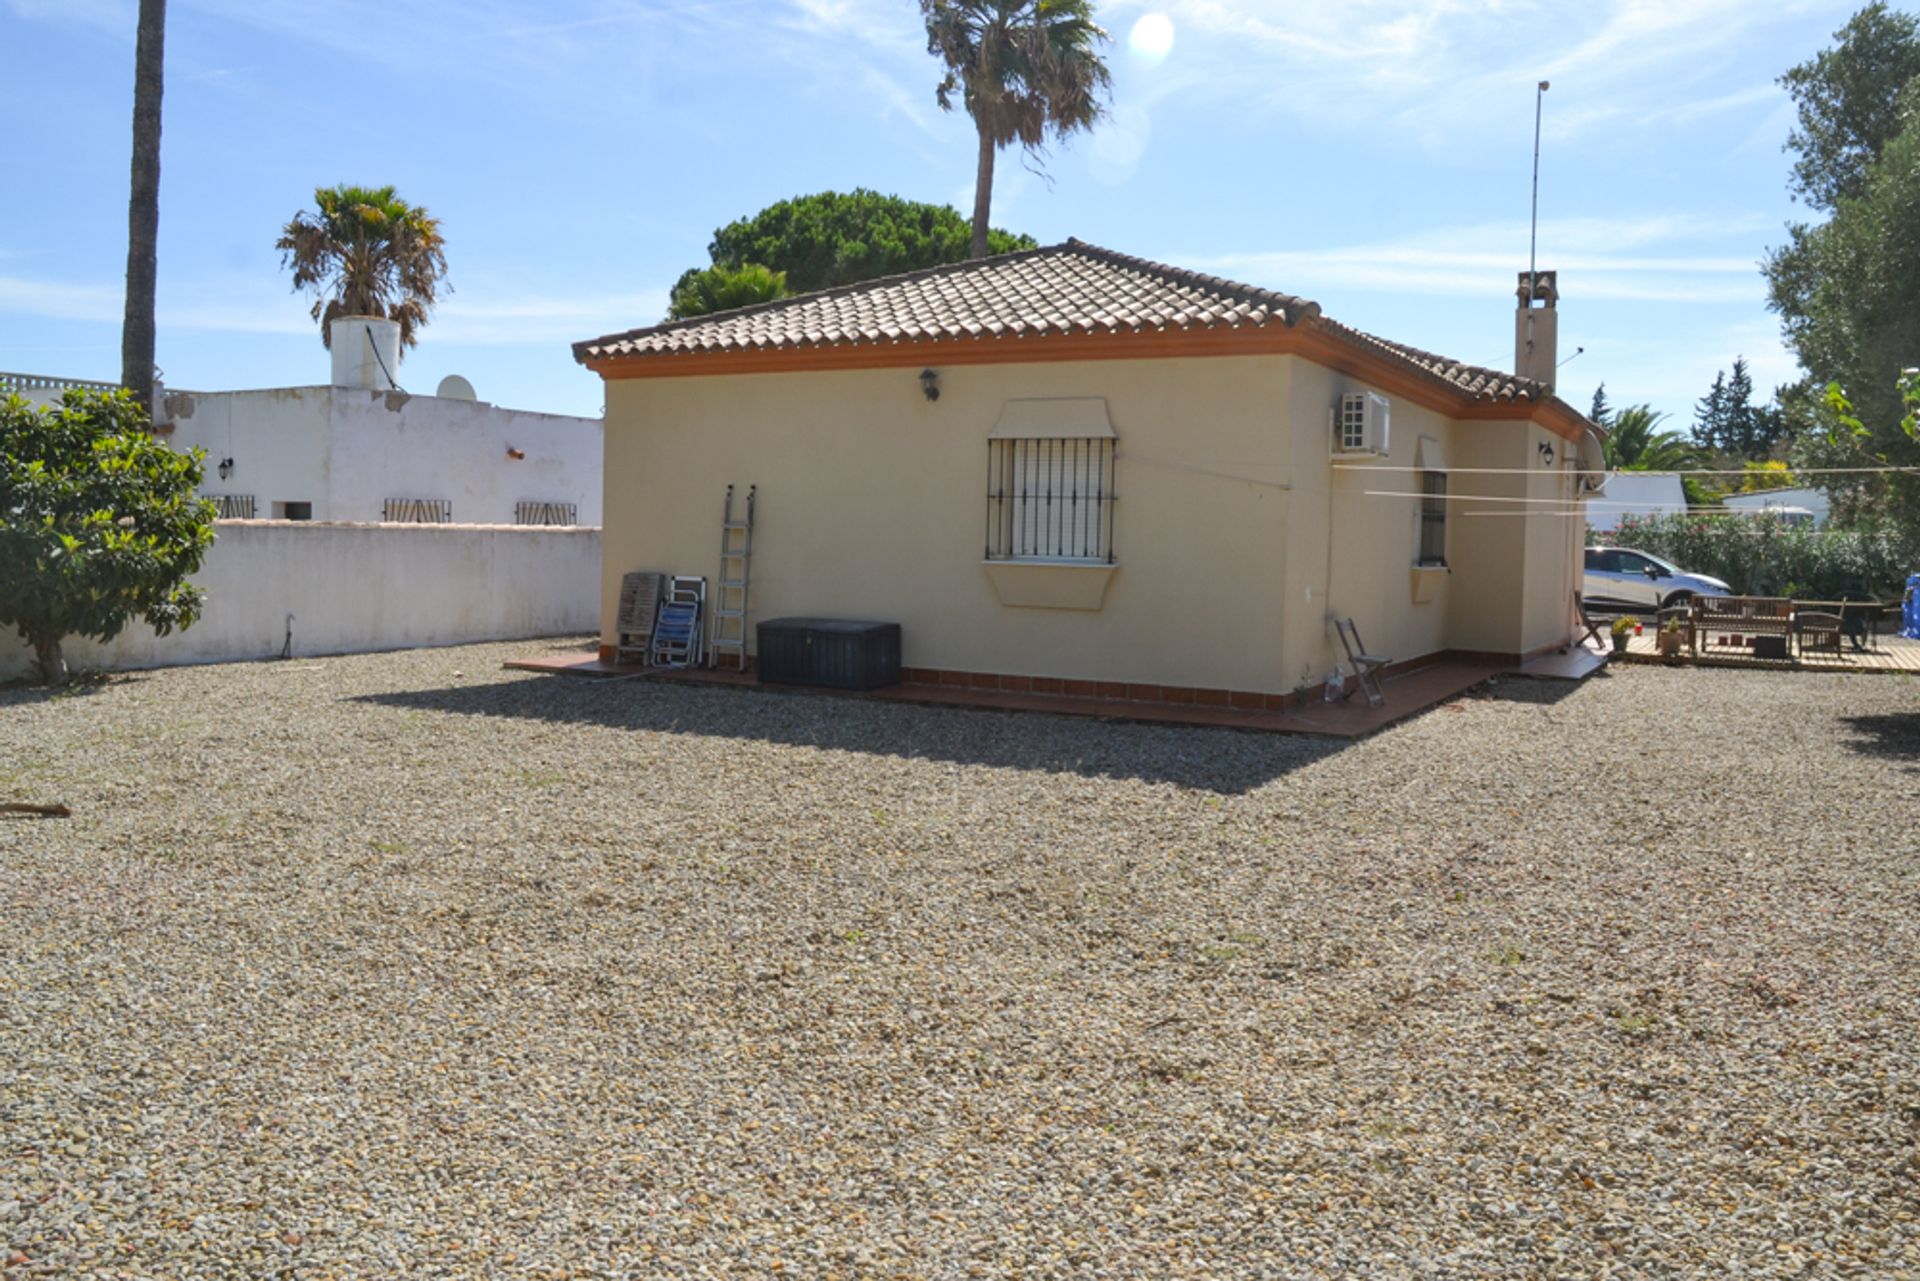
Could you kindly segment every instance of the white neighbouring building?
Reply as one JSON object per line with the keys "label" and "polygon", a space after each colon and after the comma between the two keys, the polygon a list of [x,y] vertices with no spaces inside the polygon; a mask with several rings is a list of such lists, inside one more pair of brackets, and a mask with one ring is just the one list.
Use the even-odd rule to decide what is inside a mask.
{"label": "white neighbouring building", "polygon": [[1603,533],[1613,533],[1625,517],[1652,517],[1683,514],[1687,511],[1687,503],[1681,477],[1670,474],[1613,471],[1607,474],[1603,492],[1588,501],[1586,520],[1589,529]]}
{"label": "white neighbouring building", "polygon": [[[219,392],[166,391],[156,431],[178,449],[201,448],[207,454],[202,492],[219,503],[221,517],[326,521],[599,526],[601,522],[603,423],[592,418],[507,409],[477,400],[465,378],[447,378],[433,396],[399,390],[392,375],[400,370],[398,326],[389,321],[352,316],[334,321],[332,385]],[[111,389],[112,384],[4,374],[0,389],[40,403],[56,402],[65,388]]]}
{"label": "white neighbouring building", "polygon": [[1731,511],[1757,513],[1772,510],[1801,510],[1811,514],[1811,523],[1817,528],[1825,528],[1831,521],[1830,501],[1826,494],[1817,489],[1803,487],[1759,492],[1728,497],[1721,504]]}

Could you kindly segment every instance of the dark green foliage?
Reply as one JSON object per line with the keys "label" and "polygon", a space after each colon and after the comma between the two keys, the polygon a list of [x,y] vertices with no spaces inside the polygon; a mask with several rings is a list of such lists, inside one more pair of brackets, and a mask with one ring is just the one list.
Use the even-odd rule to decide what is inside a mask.
{"label": "dark green foliage", "polygon": [[1786,422],[1778,407],[1753,403],[1753,383],[1744,357],[1737,357],[1730,373],[1721,370],[1708,394],[1697,403],[1693,439],[1702,448],[1754,460],[1768,458],[1785,434]]}
{"label": "dark green foliage", "polygon": [[1700,466],[1702,452],[1678,432],[1657,430],[1667,415],[1653,412],[1648,405],[1636,405],[1614,413],[1602,448],[1609,470],[1666,472],[1688,470]]}
{"label": "dark green foliage", "polygon": [[69,390],[59,408],[37,409],[16,396],[0,404],[0,626],[13,626],[34,648],[43,679],[58,684],[66,677],[59,642],[69,634],[109,641],[136,615],[162,635],[199,618],[204,594],[184,580],[198,569],[213,538],[214,505],[199,497],[203,454],[175,452],[149,434],[147,415],[127,392],[93,393]]}
{"label": "dark green foliage", "polygon": [[1605,394],[1605,386],[1602,382],[1596,389],[1588,417],[1590,421],[1604,429],[1610,426],[1612,416],[1612,411]]}
{"label": "dark green foliage", "polygon": [[1722,371],[1716,374],[1715,380],[1707,395],[1697,403],[1692,437],[1699,447],[1706,450],[1716,450],[1724,447],[1726,428],[1726,374]]}
{"label": "dark green foliage", "polygon": [[1790,186],[1795,195],[1816,209],[1834,210],[1843,198],[1858,197],[1866,190],[1868,170],[1894,136],[1907,127],[1896,108],[1901,90],[1920,74],[1920,26],[1911,15],[1892,11],[1883,3],[1872,3],[1857,13],[1835,36],[1838,45],[1791,69],[1779,80],[1798,106],[1798,126],[1788,139],[1787,149],[1798,153]]}
{"label": "dark green foliage", "polygon": [[[965,260],[969,255],[969,225],[953,207],[912,201],[858,188],[850,193],[826,192],[784,200],[717,230],[709,249],[712,267],[737,271],[753,264],[784,276],[787,293],[800,294]],[[989,248],[995,254],[1038,247],[1032,238],[996,229],[990,233]],[[682,294],[706,268],[691,268],[674,285],[675,305]]]}
{"label": "dark green foliage", "polygon": [[[1795,170],[1795,193],[1832,216],[1824,224],[1789,226],[1789,242],[1765,262],[1770,306],[1781,316],[1786,339],[1809,376],[1809,385],[1784,398],[1792,425],[1794,463],[1803,467],[1920,466],[1920,444],[1902,425],[1906,412],[1899,389],[1902,368],[1920,356],[1920,23],[1879,3],[1862,10],[1837,34],[1838,44],[1782,78],[1798,107],[1799,124],[1788,145],[1800,155]],[[1821,481],[1838,509],[1869,515],[1877,511],[1920,531],[1920,476],[1831,476]],[[1821,388],[1844,388],[1845,412],[1835,412]]]}
{"label": "dark green foliage", "polygon": [[[1787,523],[1768,513],[1735,516],[1697,514],[1622,518],[1617,532],[1604,535],[1607,544],[1636,548],[1668,560],[1689,571],[1721,578],[1738,594],[1789,596],[1807,600],[1898,599],[1906,578],[1920,562],[1920,540],[1909,530],[1883,523],[1847,530],[1816,530]],[[1589,542],[1603,541],[1590,533]]]}
{"label": "dark green foliage", "polygon": [[738,268],[718,266],[683,274],[672,295],[668,317],[675,320],[695,317],[778,299],[788,294],[786,273],[773,271],[757,263],[750,262]]}

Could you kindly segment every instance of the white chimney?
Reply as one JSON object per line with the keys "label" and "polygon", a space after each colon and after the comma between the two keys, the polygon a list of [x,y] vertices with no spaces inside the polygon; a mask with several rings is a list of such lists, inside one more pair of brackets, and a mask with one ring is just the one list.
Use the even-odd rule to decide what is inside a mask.
{"label": "white chimney", "polygon": [[333,320],[329,327],[332,362],[332,385],[383,391],[397,389],[396,379],[400,360],[400,328],[397,322],[371,316],[343,316]]}
{"label": "white chimney", "polygon": [[1556,273],[1552,271],[1520,272],[1517,293],[1515,374],[1552,387],[1556,382],[1557,354],[1557,290]]}

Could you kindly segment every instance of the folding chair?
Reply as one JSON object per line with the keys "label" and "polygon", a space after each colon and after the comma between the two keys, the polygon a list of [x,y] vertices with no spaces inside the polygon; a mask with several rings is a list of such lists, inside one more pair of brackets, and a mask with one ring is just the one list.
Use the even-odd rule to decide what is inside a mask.
{"label": "folding chair", "polygon": [[701,665],[704,655],[703,635],[706,581],[703,577],[673,576],[667,580],[666,593],[660,604],[649,649],[650,666],[673,668],[687,668]]}
{"label": "folding chair", "polygon": [[1586,609],[1582,593],[1576,591],[1573,596],[1580,627],[1584,630],[1584,637],[1577,643],[1576,647],[1584,648],[1588,640],[1596,642],[1603,649],[1608,649],[1610,642],[1601,636],[1603,624],[1595,622]]}
{"label": "folding chair", "polygon": [[615,663],[624,663],[630,656],[643,664],[648,659],[658,606],[663,593],[665,574],[647,571],[634,571],[623,576],[616,626]]}
{"label": "folding chair", "polygon": [[1390,660],[1367,653],[1359,635],[1356,624],[1352,618],[1335,619],[1335,625],[1343,646],[1356,674],[1356,682],[1365,695],[1371,709],[1383,706],[1385,700],[1378,674],[1379,670],[1389,664]]}

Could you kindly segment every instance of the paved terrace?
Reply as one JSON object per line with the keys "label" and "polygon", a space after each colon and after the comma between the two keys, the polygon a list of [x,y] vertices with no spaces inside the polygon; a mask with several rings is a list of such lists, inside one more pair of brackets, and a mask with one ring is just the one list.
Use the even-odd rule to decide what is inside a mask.
{"label": "paved terrace", "polygon": [[1580,685],[1507,679],[1357,742],[624,681],[567,681],[498,670],[526,644],[129,674],[62,695],[0,690],[0,799],[70,805],[71,819],[0,819],[0,1262],[11,1276],[1036,1278],[1898,1276],[1919,1272],[1920,1040],[1920,687],[1905,679],[1618,666]]}

